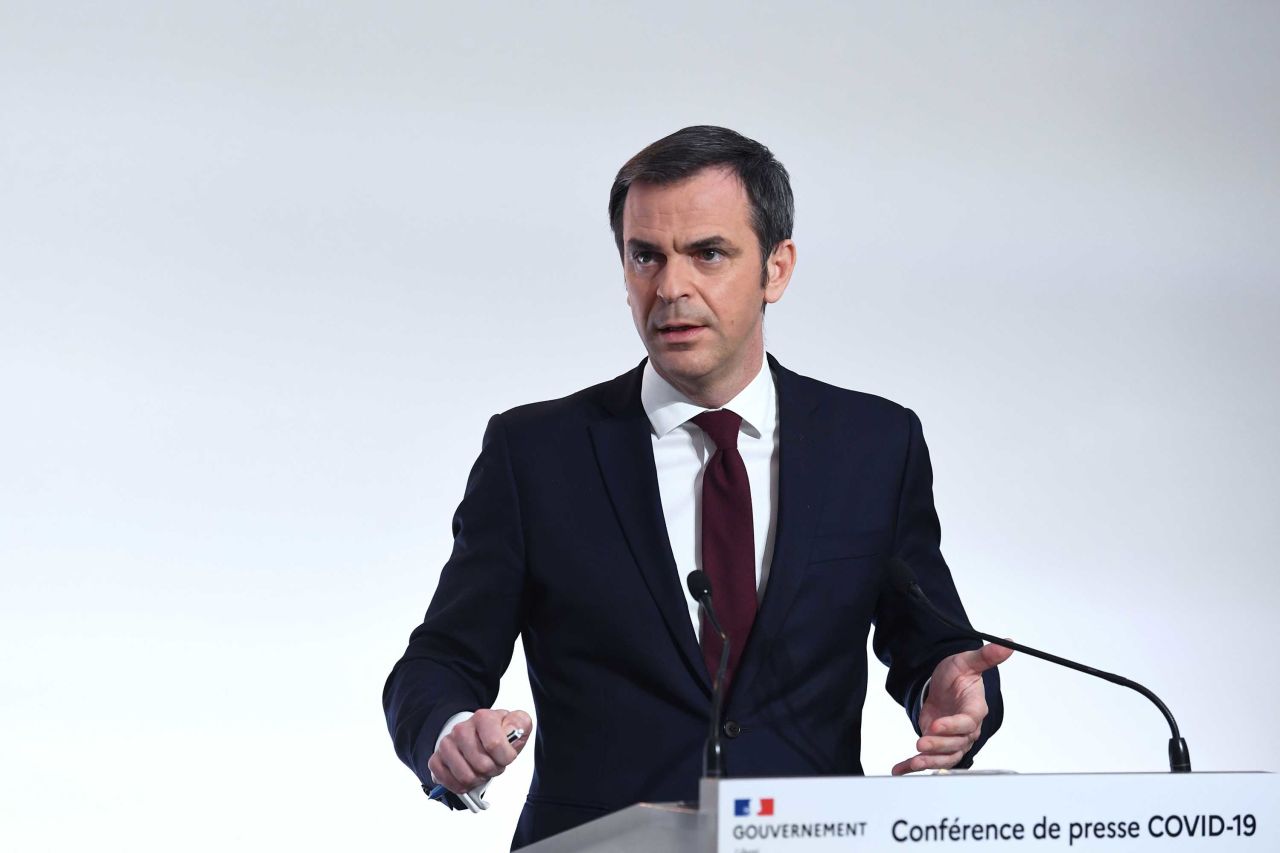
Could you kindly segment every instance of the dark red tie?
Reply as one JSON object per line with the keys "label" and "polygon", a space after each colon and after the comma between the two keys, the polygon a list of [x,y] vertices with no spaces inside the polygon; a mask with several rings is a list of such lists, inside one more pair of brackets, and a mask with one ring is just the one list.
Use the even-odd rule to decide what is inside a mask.
{"label": "dark red tie", "polygon": [[[692,419],[716,445],[703,473],[701,514],[702,522],[702,567],[710,583],[716,612],[730,640],[730,654],[725,689],[731,683],[756,614],[757,605],[753,521],[750,487],[746,468],[737,446],[741,417],[725,409],[700,414]],[[702,648],[706,664],[713,677],[718,668],[722,643],[703,615]]]}

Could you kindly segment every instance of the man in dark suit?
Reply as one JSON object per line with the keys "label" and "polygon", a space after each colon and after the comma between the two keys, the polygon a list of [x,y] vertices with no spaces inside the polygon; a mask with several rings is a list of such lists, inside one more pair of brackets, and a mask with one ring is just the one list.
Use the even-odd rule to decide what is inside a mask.
{"label": "man in dark suit", "polygon": [[[918,726],[917,754],[896,765],[894,773],[966,765],[1002,718],[995,667],[1009,652],[959,638],[896,596],[885,580],[884,560],[897,555],[913,566],[926,593],[957,622],[966,618],[941,552],[928,455],[917,416],[897,404],[795,375],[763,351],[763,309],[782,298],[796,261],[791,193],[786,171],[764,146],[723,128],[694,126],[654,143],[622,167],[611,193],[610,216],[622,261],[629,305],[649,358],[629,373],[562,399],[520,407],[492,418],[454,522],[455,545],[424,621],[388,679],[383,700],[397,752],[422,780],[464,795],[509,766],[529,739],[529,715],[490,708],[518,636],[523,640],[538,718],[533,782],[513,843],[518,847],[636,802],[695,799],[719,643],[684,592],[684,574],[697,567],[711,574],[714,598],[730,628],[730,676],[724,726],[726,771],[733,776],[860,774],[860,724],[867,677],[865,638],[874,623],[873,649],[889,668],[886,687]],[[505,735],[516,727],[527,734],[510,745]]]}

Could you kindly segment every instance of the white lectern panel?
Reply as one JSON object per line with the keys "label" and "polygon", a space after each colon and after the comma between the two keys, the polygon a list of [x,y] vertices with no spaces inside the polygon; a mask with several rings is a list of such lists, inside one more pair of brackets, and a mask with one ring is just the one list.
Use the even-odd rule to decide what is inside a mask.
{"label": "white lectern panel", "polygon": [[719,853],[788,853],[792,851],[1015,850],[1072,851],[1210,851],[1223,850],[1280,851],[1280,830],[1277,825],[1280,777],[1267,773],[1075,774],[1071,775],[965,774],[894,778],[882,777],[731,779],[705,785],[703,797],[714,803]]}

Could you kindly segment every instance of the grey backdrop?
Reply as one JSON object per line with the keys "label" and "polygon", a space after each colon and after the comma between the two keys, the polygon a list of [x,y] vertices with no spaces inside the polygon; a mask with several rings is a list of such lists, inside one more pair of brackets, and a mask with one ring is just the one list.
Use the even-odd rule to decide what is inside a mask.
{"label": "grey backdrop", "polygon": [[[531,768],[529,755],[492,787],[490,813],[453,815],[429,805],[392,753],[378,706],[381,683],[427,603],[450,545],[449,520],[490,413],[614,376],[640,360],[603,208],[613,171],[642,145],[688,123],[723,123],[765,141],[791,169],[798,201],[799,268],[785,300],[768,313],[768,346],[792,369],[894,398],[921,413],[934,458],[945,548],[977,624],[1149,681],[1176,711],[1200,769],[1280,768],[1276,721],[1277,477],[1280,161],[1280,7],[1273,3],[624,4],[250,3],[0,3],[0,846],[7,850],[444,849],[505,849]],[[1135,695],[1015,657],[1005,668],[1008,722],[982,764],[1025,771],[1160,770],[1166,741],[1159,715]],[[912,751],[907,722],[876,687],[867,705],[866,769],[881,774]],[[529,704],[519,654],[503,685],[505,705]]]}

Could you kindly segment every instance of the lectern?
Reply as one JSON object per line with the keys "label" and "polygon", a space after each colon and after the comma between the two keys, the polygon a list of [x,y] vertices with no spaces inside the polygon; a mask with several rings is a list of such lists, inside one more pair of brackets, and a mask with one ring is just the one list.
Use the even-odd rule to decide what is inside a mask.
{"label": "lectern", "polygon": [[998,774],[953,772],[927,776],[722,779],[702,781],[700,804],[638,804],[523,849],[532,853],[566,853],[656,851],[671,853],[787,853],[803,851],[856,851],[863,853],[910,850],[1111,851],[1280,851],[1280,777],[1271,773]]}

